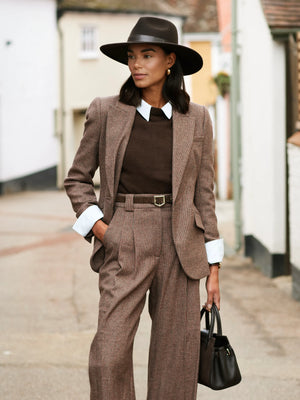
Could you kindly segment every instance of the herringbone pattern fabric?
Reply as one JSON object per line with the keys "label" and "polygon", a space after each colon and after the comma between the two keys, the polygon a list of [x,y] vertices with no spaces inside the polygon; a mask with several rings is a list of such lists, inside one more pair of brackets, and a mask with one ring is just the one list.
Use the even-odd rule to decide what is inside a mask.
{"label": "herringbone pattern fabric", "polygon": [[104,238],[105,259],[100,271],[99,285],[101,296],[99,306],[99,319],[98,330],[91,346],[89,371],[91,387],[91,400],[135,400],[133,377],[132,353],[134,337],[138,326],[140,315],[144,306],[147,292],[149,292],[149,310],[152,321],[151,343],[149,353],[149,372],[147,400],[194,400],[196,397],[200,334],[200,316],[199,281],[190,279],[184,272],[178,259],[172,237],[172,208],[169,204],[160,209],[150,204],[133,204],[131,195],[127,195],[127,203],[117,203],[115,213]]}

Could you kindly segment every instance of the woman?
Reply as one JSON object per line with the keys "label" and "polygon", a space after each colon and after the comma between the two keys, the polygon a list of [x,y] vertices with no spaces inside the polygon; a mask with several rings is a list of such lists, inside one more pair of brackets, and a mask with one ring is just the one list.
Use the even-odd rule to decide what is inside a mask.
{"label": "woman", "polygon": [[[206,308],[210,309],[213,303],[220,307],[218,272],[223,255],[223,242],[219,237],[214,209],[212,132],[209,114],[204,107],[191,103],[184,87],[183,75],[193,74],[202,68],[202,57],[190,48],[178,45],[177,28],[167,20],[143,16],[138,21],[126,42],[101,46],[101,52],[117,61],[128,65],[131,75],[122,87],[119,96],[103,99],[97,98],[91,104],[87,112],[84,136],[64,184],[77,216],[74,229],[89,240],[94,236],[94,249],[91,259],[91,267],[99,273],[100,299],[98,329],[91,346],[89,368],[91,400],[135,400],[133,377],[132,352],[134,338],[147,293],[149,291],[149,311],[152,321],[148,376],[148,400],[196,400],[199,353],[200,310],[199,279],[207,276],[207,295]],[[101,183],[99,201],[95,198],[92,177],[99,166]]]}

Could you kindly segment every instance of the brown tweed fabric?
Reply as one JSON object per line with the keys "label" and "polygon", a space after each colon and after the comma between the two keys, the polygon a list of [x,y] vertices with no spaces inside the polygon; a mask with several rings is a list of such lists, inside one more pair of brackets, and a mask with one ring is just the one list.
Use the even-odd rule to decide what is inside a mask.
{"label": "brown tweed fabric", "polygon": [[[194,279],[199,279],[209,275],[209,269],[204,242],[219,238],[217,227],[217,222],[214,210],[215,202],[214,197],[213,142],[211,121],[208,112],[205,107],[190,103],[188,114],[181,114],[174,109],[173,116],[172,182],[173,209],[172,214],[172,233],[177,254],[181,264],[187,275]],[[105,222],[109,223],[112,217],[124,156],[136,114],[136,108],[119,102],[117,97],[102,99],[96,98],[88,108],[84,135],[70,171],[65,181],[65,188],[78,218],[90,205],[96,204],[103,210]],[[99,240],[95,240],[91,263],[92,268],[98,272],[102,267],[105,257],[105,248]],[[99,202],[96,197],[93,184],[93,176],[98,167],[100,167],[101,188]]]}
{"label": "brown tweed fabric", "polygon": [[151,341],[149,355],[148,386],[147,400],[196,400],[200,334],[200,314],[199,281],[190,279],[184,272],[177,256],[172,236],[172,208],[169,204],[160,209],[150,204],[133,204],[131,195],[127,195],[126,203],[117,203],[115,213],[104,238],[105,258],[99,274],[100,297],[98,330],[91,345],[89,371],[91,390],[91,400],[135,400],[133,377],[132,355],[133,343],[140,316],[145,303],[146,294],[149,290],[149,310],[152,321]]}

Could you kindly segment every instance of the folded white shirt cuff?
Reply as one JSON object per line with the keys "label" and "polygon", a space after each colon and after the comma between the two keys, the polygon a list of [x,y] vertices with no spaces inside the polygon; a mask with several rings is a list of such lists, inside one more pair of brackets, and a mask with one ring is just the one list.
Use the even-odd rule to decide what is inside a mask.
{"label": "folded white shirt cuff", "polygon": [[224,255],[224,243],[223,239],[216,239],[205,243],[206,250],[208,261],[209,264],[218,263],[218,262],[222,262]]}
{"label": "folded white shirt cuff", "polygon": [[78,233],[83,236],[85,236],[90,232],[96,221],[97,221],[102,218],[103,218],[104,215],[100,209],[97,205],[92,205],[87,208],[79,217],[73,226],[73,229]]}

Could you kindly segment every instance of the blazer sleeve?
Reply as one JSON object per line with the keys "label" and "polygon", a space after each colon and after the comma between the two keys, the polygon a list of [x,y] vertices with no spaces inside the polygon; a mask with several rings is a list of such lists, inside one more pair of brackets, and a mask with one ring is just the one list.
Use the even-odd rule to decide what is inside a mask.
{"label": "blazer sleeve", "polygon": [[203,124],[204,138],[203,142],[201,163],[200,170],[196,183],[195,200],[195,204],[200,213],[204,227],[205,243],[214,240],[219,239],[219,234],[217,226],[217,220],[215,212],[214,180],[214,166],[213,143],[213,137],[212,122],[208,110],[204,107],[204,119]]}
{"label": "blazer sleeve", "polygon": [[94,188],[93,178],[96,170],[99,166],[99,155],[100,125],[100,112],[101,102],[100,98],[96,98],[91,103],[86,113],[86,119],[84,129],[84,133],[72,165],[64,182],[65,189],[70,199],[77,218],[90,206],[97,205],[97,200]]}

